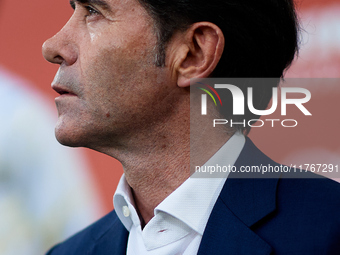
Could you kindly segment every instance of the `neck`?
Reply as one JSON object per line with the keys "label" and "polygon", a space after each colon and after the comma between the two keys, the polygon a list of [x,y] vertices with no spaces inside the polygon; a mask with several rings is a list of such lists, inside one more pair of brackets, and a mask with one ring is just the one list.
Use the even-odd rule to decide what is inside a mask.
{"label": "neck", "polygon": [[149,141],[147,146],[145,142],[141,148],[131,153],[127,153],[121,160],[124,170],[126,179],[132,190],[134,195],[135,203],[141,216],[146,224],[154,215],[154,208],[166,198],[171,193],[181,185],[190,175],[190,168],[189,133],[182,137],[170,132],[169,133],[160,135]]}
{"label": "neck", "polygon": [[[194,165],[203,165],[230,137],[228,133],[212,127],[212,121],[205,124],[201,123],[193,123],[193,118],[190,118],[190,106],[188,101],[184,106],[179,107],[182,111],[177,110],[175,115],[169,117],[163,123],[159,123],[155,126],[143,132],[136,132],[135,136],[128,138],[124,144],[124,148],[119,147],[119,149],[109,148],[99,150],[119,160],[123,166],[126,179],[132,190],[135,202],[136,208],[141,218],[141,222],[147,224],[154,215],[154,209],[186,180],[190,177],[190,164],[195,163]],[[190,148],[194,143],[195,149],[195,153],[190,153]]]}

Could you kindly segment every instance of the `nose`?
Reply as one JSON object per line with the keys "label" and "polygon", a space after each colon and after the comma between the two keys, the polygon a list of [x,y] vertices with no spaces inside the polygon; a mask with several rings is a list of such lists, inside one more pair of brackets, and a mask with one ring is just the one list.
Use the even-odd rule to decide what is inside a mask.
{"label": "nose", "polygon": [[46,60],[52,63],[62,65],[60,64],[70,65],[74,64],[77,60],[76,33],[70,24],[71,19],[58,33],[49,39],[45,41],[42,47],[42,54]]}

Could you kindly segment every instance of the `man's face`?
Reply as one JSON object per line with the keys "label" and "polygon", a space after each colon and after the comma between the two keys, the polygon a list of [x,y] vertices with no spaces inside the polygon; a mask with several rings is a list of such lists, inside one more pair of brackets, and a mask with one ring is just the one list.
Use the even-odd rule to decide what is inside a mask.
{"label": "man's face", "polygon": [[46,41],[43,47],[43,55],[49,61],[61,65],[51,86],[61,95],[56,100],[59,117],[56,129],[57,139],[63,144],[71,146],[84,146],[88,147],[107,146],[113,142],[119,143],[119,137],[127,137],[139,129],[147,130],[150,123],[156,122],[158,118],[163,118],[169,107],[169,97],[174,89],[168,70],[154,66],[157,50],[157,41],[154,31],[153,21],[137,0],[75,0],[72,4],[76,10],[66,25],[53,37]]}

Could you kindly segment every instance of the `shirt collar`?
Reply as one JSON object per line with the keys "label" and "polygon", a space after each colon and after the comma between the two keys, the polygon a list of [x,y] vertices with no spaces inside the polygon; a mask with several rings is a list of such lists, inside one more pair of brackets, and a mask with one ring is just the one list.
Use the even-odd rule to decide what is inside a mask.
{"label": "shirt collar", "polygon": [[114,195],[113,202],[116,213],[118,217],[127,230],[130,231],[130,230],[133,224],[137,227],[140,223],[139,217],[137,212],[135,208],[135,205],[132,194],[131,189],[126,180],[125,175],[126,174],[123,174],[118,184],[116,191]]}
{"label": "shirt collar", "polygon": [[[204,175],[203,179],[201,174],[194,174],[157,206],[154,211],[155,215],[161,212],[166,213],[178,219],[203,236],[203,234],[206,224],[216,201],[229,173],[227,171],[222,178],[212,178],[217,176],[211,176]],[[134,205],[131,189],[126,181],[124,173],[117,187],[113,200],[115,209],[118,217],[128,231],[130,231],[132,225],[140,226],[140,221]],[[214,166],[218,164],[222,166],[234,165],[245,143],[245,139],[242,134],[236,133],[203,165],[206,166]]]}
{"label": "shirt collar", "polygon": [[[227,172],[223,174],[223,178],[217,178],[209,173],[202,178],[201,173],[195,173],[155,208],[155,214],[161,211],[165,212],[177,218],[189,226],[197,232],[202,235],[214,205],[221,191],[229,173]],[[223,166],[234,165],[245,143],[245,139],[243,135],[237,133],[229,139],[227,143],[222,146],[203,166],[216,166],[216,164]]]}

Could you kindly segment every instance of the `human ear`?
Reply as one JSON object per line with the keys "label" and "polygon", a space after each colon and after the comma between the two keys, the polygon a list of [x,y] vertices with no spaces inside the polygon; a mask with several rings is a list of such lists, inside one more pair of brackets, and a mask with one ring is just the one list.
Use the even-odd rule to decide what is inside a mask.
{"label": "human ear", "polygon": [[179,87],[185,87],[190,86],[190,79],[195,78],[204,78],[208,77],[216,67],[222,55],[225,43],[224,35],[223,34],[219,27],[212,23],[208,22],[198,22],[200,23],[195,23],[188,28],[184,34],[184,40],[182,40],[182,45],[178,48],[175,68],[177,72],[177,83]]}

